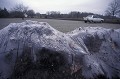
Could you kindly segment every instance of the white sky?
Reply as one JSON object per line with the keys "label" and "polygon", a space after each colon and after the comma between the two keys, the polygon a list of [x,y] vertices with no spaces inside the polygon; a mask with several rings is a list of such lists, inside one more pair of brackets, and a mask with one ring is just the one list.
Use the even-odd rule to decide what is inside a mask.
{"label": "white sky", "polygon": [[108,6],[108,4],[112,1],[114,0],[0,0],[0,7],[2,7],[11,8],[17,4],[22,3],[27,6],[30,8],[28,9],[33,9],[35,12],[46,13],[46,11],[61,11],[61,13],[69,13],[70,11],[74,11],[87,12],[91,12],[99,14],[104,14],[105,11]]}

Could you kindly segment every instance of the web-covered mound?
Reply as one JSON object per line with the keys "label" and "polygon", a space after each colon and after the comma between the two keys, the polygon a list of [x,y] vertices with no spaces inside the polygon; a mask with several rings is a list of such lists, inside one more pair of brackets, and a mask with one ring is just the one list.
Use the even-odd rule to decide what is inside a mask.
{"label": "web-covered mound", "polygon": [[93,78],[120,78],[120,29],[115,30],[111,29],[107,29],[99,27],[87,27],[81,28],[81,27],[71,32],[66,34],[59,31],[51,27],[48,23],[44,22],[30,21],[24,21],[26,22],[18,23],[12,23],[0,31],[0,79],[5,79],[9,78],[14,79],[71,79],[86,78],[86,79]]}
{"label": "web-covered mound", "polygon": [[67,34],[77,43],[75,44],[81,45],[81,41],[82,39],[84,43],[84,47],[85,45],[87,52],[90,54],[85,56],[85,60],[82,62],[85,62],[84,65],[87,65],[83,67],[83,75],[87,77],[88,78],[92,77],[93,78],[99,74],[101,74],[108,78],[120,78],[120,29],[107,29],[100,27],[87,27],[81,28],[81,27]]}
{"label": "web-covered mound", "polygon": [[[70,73],[70,74],[75,72],[73,68],[73,67],[76,68],[72,65],[77,65],[77,68],[81,69],[79,68],[81,67],[80,65],[82,61],[81,59],[83,55],[87,54],[86,53],[83,48],[82,48],[75,43],[70,37],[65,35],[65,34],[58,31],[51,27],[48,23],[44,22],[30,21],[25,21],[27,22],[17,23],[12,23],[8,25],[8,26],[1,30],[0,31],[0,61],[1,67],[0,65],[1,78],[7,78],[12,77],[12,79],[17,78],[23,79],[27,77],[30,78],[26,75],[29,75],[34,76],[34,77],[38,74],[34,75],[31,75],[32,74],[36,72],[37,73],[40,75],[42,69],[53,71],[59,71],[65,73],[65,72]],[[24,71],[24,75],[23,73]]]}

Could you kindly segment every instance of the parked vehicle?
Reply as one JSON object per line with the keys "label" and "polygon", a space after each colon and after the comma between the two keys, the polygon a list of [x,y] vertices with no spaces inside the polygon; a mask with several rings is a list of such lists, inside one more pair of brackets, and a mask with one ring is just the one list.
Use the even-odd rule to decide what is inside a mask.
{"label": "parked vehicle", "polygon": [[90,23],[95,22],[101,22],[101,23],[105,20],[96,15],[88,15],[87,17],[83,17],[85,23],[90,22]]}

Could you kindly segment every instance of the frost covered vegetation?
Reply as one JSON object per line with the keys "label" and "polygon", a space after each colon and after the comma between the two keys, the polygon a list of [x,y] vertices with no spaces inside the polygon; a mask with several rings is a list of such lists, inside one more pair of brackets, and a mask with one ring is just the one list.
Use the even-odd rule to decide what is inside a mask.
{"label": "frost covered vegetation", "polygon": [[45,22],[29,21],[24,21],[26,22],[18,23],[12,23],[0,31],[0,79],[53,79],[82,79],[87,78],[85,79],[93,78],[97,79],[102,78],[120,78],[120,29],[115,30],[111,29],[107,29],[99,27],[89,27],[79,28],[71,32],[66,34],[58,31],[50,26],[49,24]]}

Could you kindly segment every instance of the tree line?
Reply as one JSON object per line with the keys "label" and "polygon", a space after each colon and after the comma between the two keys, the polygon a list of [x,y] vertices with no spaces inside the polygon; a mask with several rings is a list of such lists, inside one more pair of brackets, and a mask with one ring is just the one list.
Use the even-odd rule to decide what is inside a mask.
{"label": "tree line", "polygon": [[[0,18],[25,18],[23,17],[32,18],[55,18],[53,19],[60,18],[65,18],[72,19],[70,18],[75,19],[79,19],[87,16],[88,15],[92,15],[95,13],[82,12],[76,11],[72,11],[67,14],[63,14],[59,11],[49,11],[45,13],[47,14],[40,14],[39,12],[35,13],[35,11],[31,9],[27,9],[29,8],[27,7],[22,4],[19,4],[15,6],[9,11],[5,8],[1,9],[3,8],[0,8]],[[119,16],[120,18],[120,0],[115,0],[109,4],[107,10],[105,12],[105,16],[97,14],[95,14],[103,18],[109,18],[107,19],[112,18],[116,18],[116,16]]]}
{"label": "tree line", "polygon": [[14,7],[9,11],[5,8],[3,9],[0,8],[0,18],[22,18],[26,17],[31,18],[50,18],[48,19],[53,18],[81,18],[91,14],[94,14],[92,13],[82,12],[76,11],[72,11],[67,14],[63,14],[59,11],[49,11],[45,13],[47,14],[40,14],[39,12],[35,13],[35,11],[31,9],[29,11],[28,7],[25,6],[21,4],[17,5]]}
{"label": "tree line", "polygon": [[4,9],[0,8],[0,18],[22,18],[26,17],[33,18],[35,16],[37,16],[41,13],[35,13],[34,10],[30,9],[27,8],[29,7],[27,7],[22,4],[19,4],[14,7],[9,11],[5,8]]}
{"label": "tree line", "polygon": [[[28,18],[40,18],[55,19],[61,18],[66,19],[64,18],[73,19],[77,19],[85,17],[88,15],[93,15],[94,13],[81,12],[77,11],[72,11],[67,14],[63,14],[59,11],[49,11],[45,13],[47,14],[40,14],[38,11],[36,14],[34,10],[29,10],[28,7],[26,7],[22,5],[18,5],[14,7],[14,9],[13,7],[11,11],[8,11],[6,8],[2,9],[0,7],[0,18],[23,18],[27,17]],[[98,15],[101,16],[103,15]]]}

